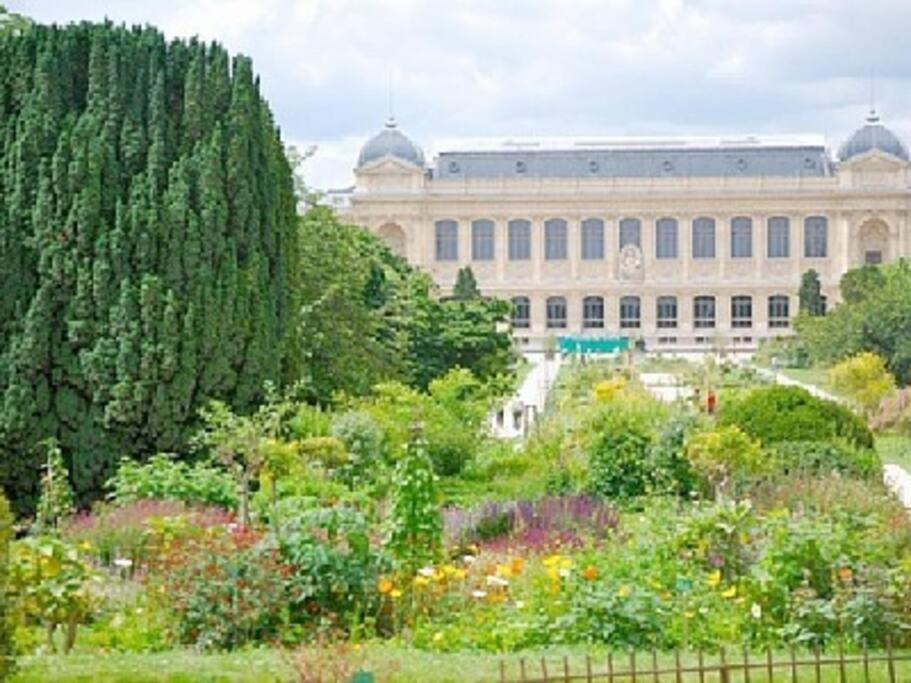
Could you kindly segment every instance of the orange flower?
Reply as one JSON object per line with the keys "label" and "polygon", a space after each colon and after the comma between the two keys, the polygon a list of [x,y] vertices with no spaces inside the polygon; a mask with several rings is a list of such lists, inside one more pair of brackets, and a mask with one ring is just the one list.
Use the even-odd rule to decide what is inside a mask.
{"label": "orange flower", "polygon": [[590,565],[583,570],[582,575],[583,578],[589,581],[592,581],[597,579],[599,575],[598,570],[594,566]]}
{"label": "orange flower", "polygon": [[852,580],[853,576],[852,570],[848,567],[842,567],[838,569],[838,575],[841,580],[846,583]]}
{"label": "orange flower", "polygon": [[517,576],[521,574],[524,567],[525,560],[520,557],[514,557],[511,562],[511,570],[513,575]]}
{"label": "orange flower", "polygon": [[377,587],[379,593],[383,594],[387,594],[393,590],[393,583],[389,579],[385,577],[381,577],[378,582]]}

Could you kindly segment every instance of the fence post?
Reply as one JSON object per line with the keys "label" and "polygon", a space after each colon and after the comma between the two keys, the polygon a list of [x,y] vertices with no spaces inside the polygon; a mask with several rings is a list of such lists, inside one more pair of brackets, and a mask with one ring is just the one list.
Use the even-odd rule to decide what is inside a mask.
{"label": "fence post", "polygon": [[866,683],[870,683],[869,670],[869,655],[866,645],[863,650],[864,679]]}
{"label": "fence post", "polygon": [[676,683],[683,683],[682,673],[681,668],[681,659],[679,650],[675,650],[676,679]]}
{"label": "fence post", "polygon": [[520,659],[520,671],[521,681],[526,681],[527,679],[526,672],[525,659],[524,657]]}
{"label": "fence post", "polygon": [[704,683],[705,679],[704,662],[703,650],[700,648],[698,651],[698,661],[699,679],[700,683]]}
{"label": "fence post", "polygon": [[794,648],[792,647],[790,652],[791,660],[792,683],[798,683],[797,665],[796,658],[796,653]]}
{"label": "fence post", "polygon": [[653,677],[654,683],[660,683],[659,679],[658,670],[658,663],[657,650],[653,649],[652,654],[652,661]]}
{"label": "fence post", "polygon": [[590,655],[586,655],[586,677],[587,683],[592,683],[593,679],[591,659]]}
{"label": "fence post", "polygon": [[636,657],[635,650],[632,650],[630,654],[631,678],[632,683],[636,683],[637,679],[636,664]]}
{"label": "fence post", "polygon": [[501,683],[505,683],[506,681],[505,668],[505,660],[501,660],[500,663],[500,679]]}
{"label": "fence post", "polygon": [[749,651],[746,645],[743,650],[743,679],[745,683],[751,683],[750,668]]}
{"label": "fence post", "polygon": [[891,637],[887,637],[886,641],[887,651],[887,659],[889,678],[889,683],[896,683],[896,678],[894,654]]}
{"label": "fence post", "polygon": [[547,666],[545,657],[542,657],[540,661],[543,678],[544,682],[549,681]]}
{"label": "fence post", "polygon": [[839,665],[840,683],[847,683],[846,673],[845,666],[845,659],[844,648],[843,643],[839,642]]}
{"label": "fence post", "polygon": [[816,678],[816,682],[819,683],[821,682],[821,673],[820,652],[820,648],[818,644],[814,648],[815,666]]}
{"label": "fence post", "polygon": [[774,683],[774,679],[773,658],[771,649],[767,646],[766,655],[766,663],[768,683]]}
{"label": "fence post", "polygon": [[609,683],[613,683],[614,679],[613,668],[613,656],[612,652],[608,652],[608,679]]}
{"label": "fence post", "polygon": [[563,660],[564,676],[564,680],[569,683],[570,679],[570,675],[569,664],[568,656],[564,656]]}
{"label": "fence post", "polygon": [[721,683],[730,683],[730,672],[727,666],[726,657],[726,651],[724,647],[721,647],[720,652],[720,660],[719,671]]}

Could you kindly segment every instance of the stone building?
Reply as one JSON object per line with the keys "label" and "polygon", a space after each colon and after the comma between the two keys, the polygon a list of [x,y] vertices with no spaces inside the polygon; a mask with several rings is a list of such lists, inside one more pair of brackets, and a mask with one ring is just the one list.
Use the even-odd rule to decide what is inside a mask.
{"label": "stone building", "polygon": [[513,301],[515,334],[522,343],[537,347],[546,337],[568,335],[623,336],[644,340],[650,348],[691,349],[719,345],[752,348],[761,338],[787,332],[796,311],[800,274],[812,268],[819,273],[827,300],[836,301],[840,276],[851,267],[911,255],[911,166],[905,145],[872,112],[864,124],[832,156],[821,138],[655,139],[603,139],[508,141],[442,150],[431,162],[392,120],[362,148],[355,171],[356,184],[341,202],[345,220],[366,226],[412,263],[430,272],[445,292],[462,266],[471,266],[483,293]]}

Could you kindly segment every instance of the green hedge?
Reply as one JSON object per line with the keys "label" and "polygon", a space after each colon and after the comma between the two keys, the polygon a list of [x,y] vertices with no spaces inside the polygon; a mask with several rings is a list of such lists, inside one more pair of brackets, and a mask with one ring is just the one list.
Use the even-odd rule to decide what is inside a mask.
{"label": "green hedge", "polygon": [[801,387],[775,385],[756,389],[722,407],[719,418],[722,424],[734,424],[767,446],[786,441],[811,441],[824,442],[843,441],[857,448],[872,449],[874,444],[872,433],[860,418],[840,404],[816,397]]}

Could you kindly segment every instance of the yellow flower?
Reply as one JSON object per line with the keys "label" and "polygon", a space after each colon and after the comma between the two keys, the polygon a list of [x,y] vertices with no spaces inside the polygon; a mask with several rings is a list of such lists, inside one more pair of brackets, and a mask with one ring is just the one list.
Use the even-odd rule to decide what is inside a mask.
{"label": "yellow flower", "polygon": [[735,597],[737,593],[737,590],[735,586],[732,586],[722,592],[722,596],[729,599]]}
{"label": "yellow flower", "polygon": [[433,642],[440,642],[443,638],[443,633],[438,631],[434,634],[432,638]]}
{"label": "yellow flower", "polygon": [[512,569],[510,564],[497,564],[496,567],[495,574],[501,577],[508,578],[512,576]]}
{"label": "yellow flower", "polygon": [[458,580],[460,580],[464,579],[467,575],[467,571],[463,569],[456,569],[453,573],[453,577]]}
{"label": "yellow flower", "polygon": [[716,570],[711,573],[707,579],[707,584],[711,587],[717,587],[721,582],[721,574],[720,570]]}
{"label": "yellow flower", "polygon": [[547,569],[547,575],[549,579],[553,582],[559,582],[559,570],[553,566],[549,566]]}
{"label": "yellow flower", "polygon": [[388,593],[393,590],[393,584],[388,578],[382,577],[378,580],[377,588],[379,593],[384,594]]}
{"label": "yellow flower", "polygon": [[450,576],[457,574],[460,570],[451,564],[447,564],[442,568],[445,575]]}
{"label": "yellow flower", "polygon": [[572,559],[567,557],[568,558],[562,558],[560,562],[560,566],[564,569],[568,569],[572,567],[573,565]]}
{"label": "yellow flower", "polygon": [[402,596],[402,591],[399,589],[395,589],[391,590],[390,595],[393,599],[396,599]]}
{"label": "yellow flower", "polygon": [[553,567],[559,563],[562,557],[558,554],[554,554],[543,559],[543,564],[548,567]]}
{"label": "yellow flower", "polygon": [[79,549],[85,552],[90,552],[93,548],[92,544],[89,541],[85,540],[78,545]]}
{"label": "yellow flower", "polygon": [[426,586],[430,583],[430,579],[424,576],[419,575],[414,578],[413,582],[416,587],[421,587]]}
{"label": "yellow flower", "polygon": [[618,597],[623,598],[628,597],[631,593],[631,589],[628,585],[624,584],[619,589],[617,593]]}

